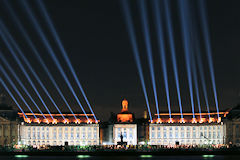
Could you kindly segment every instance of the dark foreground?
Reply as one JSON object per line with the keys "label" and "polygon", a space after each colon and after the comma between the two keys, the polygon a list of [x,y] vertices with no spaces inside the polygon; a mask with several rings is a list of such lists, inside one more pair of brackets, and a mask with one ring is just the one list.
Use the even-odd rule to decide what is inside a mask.
{"label": "dark foreground", "polygon": [[[137,157],[142,155],[161,156],[175,156],[173,155],[180,156],[185,155],[188,156],[215,155],[235,155],[239,157],[240,160],[240,150],[238,147],[237,149],[211,150],[205,149],[207,150],[202,150],[182,149],[168,149],[148,150],[143,150],[145,151],[137,150],[108,150],[102,151],[104,150],[86,151],[60,151],[40,150],[33,151],[9,152],[0,152],[0,156],[15,156],[19,155],[34,156],[54,156],[52,157],[59,156],[69,156],[88,155],[84,157],[86,158],[88,156],[105,156],[109,157],[116,156],[130,156]],[[2,160],[1,157],[0,158],[0,160]]]}
{"label": "dark foreground", "polygon": [[149,155],[128,156],[92,156],[88,155],[68,156],[26,156],[20,157],[22,156],[0,156],[0,159],[3,160],[9,160],[9,159],[13,160],[18,159],[31,160],[40,160],[44,159],[49,160],[56,160],[54,159],[63,160],[73,160],[77,159],[92,160],[136,160],[144,159],[149,160],[193,160],[204,160],[208,159],[221,160],[238,160],[240,159],[240,155],[190,155],[172,156],[174,155],[162,156],[151,155],[147,154]]}

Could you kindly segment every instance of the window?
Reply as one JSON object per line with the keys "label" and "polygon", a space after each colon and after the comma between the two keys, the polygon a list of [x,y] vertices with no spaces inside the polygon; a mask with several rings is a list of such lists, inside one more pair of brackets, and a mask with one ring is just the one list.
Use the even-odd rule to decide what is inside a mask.
{"label": "window", "polygon": [[42,139],[45,139],[45,132],[42,132]]}
{"label": "window", "polygon": [[134,129],[130,128],[130,132],[134,131],[132,130]]}
{"label": "window", "polygon": [[201,125],[200,129],[201,131],[203,127]]}
{"label": "window", "polygon": [[85,132],[82,133],[82,138],[85,139],[86,137]]}
{"label": "window", "polygon": [[80,134],[78,132],[76,135],[77,140],[79,137],[80,139]]}
{"label": "window", "polygon": [[37,132],[37,139],[40,139],[40,132]]}
{"label": "window", "polygon": [[190,132],[187,132],[187,138],[190,138]]}
{"label": "window", "polygon": [[191,138],[196,138],[196,132],[193,132],[193,137]]}
{"label": "window", "polygon": [[216,137],[216,132],[214,130],[213,135],[214,140]]}
{"label": "window", "polygon": [[98,128],[94,127],[94,131],[97,131],[97,129]]}
{"label": "window", "polygon": [[184,130],[184,127],[181,127],[181,130]]}
{"label": "window", "polygon": [[72,127],[71,129],[72,133],[74,131],[74,127]]}
{"label": "window", "polygon": [[56,137],[56,131],[54,131],[53,134],[53,139],[56,139],[57,135]]}
{"label": "window", "polygon": [[155,142],[153,139],[151,142],[152,146]]}
{"label": "window", "polygon": [[187,127],[188,132],[190,129],[190,127]]}
{"label": "window", "polygon": [[65,139],[68,139],[68,133],[65,133]]}
{"label": "window", "polygon": [[33,134],[33,139],[37,139],[36,138],[35,132],[31,133]]}
{"label": "window", "polygon": [[152,138],[155,138],[155,134],[156,133],[152,132]]}
{"label": "window", "polygon": [[207,130],[207,127],[205,125],[204,130]]}
{"label": "window", "polygon": [[166,130],[167,130],[165,126],[163,129]]}
{"label": "window", "polygon": [[221,136],[219,131],[217,134],[217,138],[220,138]]}
{"label": "window", "polygon": [[152,127],[152,130],[156,129],[154,128],[156,127]]}
{"label": "window", "polygon": [[167,138],[167,136],[166,132],[162,133],[164,134],[164,138]]}
{"label": "window", "polygon": [[74,139],[74,134],[75,133],[71,132],[71,139]]}
{"label": "window", "polygon": [[91,139],[92,137],[92,136],[91,132],[88,132],[88,138]]}
{"label": "window", "polygon": [[120,140],[121,136],[120,138],[121,135],[119,131],[117,136]]}
{"label": "window", "polygon": [[120,132],[120,128],[117,128],[119,132]]}
{"label": "window", "polygon": [[181,138],[184,138],[184,132],[181,132]]}
{"label": "window", "polygon": [[176,132],[178,129],[178,127],[175,127]]}
{"label": "window", "polygon": [[133,134],[131,132],[129,135],[130,140],[131,139],[133,139]]}
{"label": "window", "polygon": [[59,139],[62,139],[62,132],[59,132],[58,136],[59,134]]}
{"label": "window", "polygon": [[158,127],[158,130],[160,130],[160,127]]}
{"label": "window", "polygon": [[157,134],[158,138],[161,138],[161,132],[158,132]]}
{"label": "window", "polygon": [[98,133],[94,132],[94,139],[97,139],[97,134]]}
{"label": "window", "polygon": [[126,131],[124,131],[123,136],[123,138],[127,138],[127,134]]}
{"label": "window", "polygon": [[174,137],[172,136],[172,132],[169,133],[169,138],[170,138]]}
{"label": "window", "polygon": [[47,132],[46,135],[46,139],[49,139],[49,132]]}
{"label": "window", "polygon": [[169,130],[172,130],[172,127],[170,127]]}
{"label": "window", "polygon": [[175,132],[175,138],[178,138],[178,132]]}
{"label": "window", "polygon": [[67,129],[69,128],[65,127],[65,132],[69,130]]}
{"label": "window", "polygon": [[211,132],[209,132],[209,134],[208,138],[211,138]]}
{"label": "window", "polygon": [[194,125],[193,130],[196,130],[196,127]]}

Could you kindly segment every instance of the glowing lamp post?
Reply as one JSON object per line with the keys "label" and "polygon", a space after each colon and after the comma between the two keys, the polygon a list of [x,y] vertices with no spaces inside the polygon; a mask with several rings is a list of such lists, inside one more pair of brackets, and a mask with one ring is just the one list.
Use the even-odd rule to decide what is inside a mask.
{"label": "glowing lamp post", "polygon": [[180,118],[180,123],[185,123],[185,122],[184,118]]}
{"label": "glowing lamp post", "polygon": [[26,118],[26,122],[29,123],[31,123],[31,119],[30,118]]}
{"label": "glowing lamp post", "polygon": [[161,118],[158,118],[157,121],[157,123],[162,123],[162,122]]}
{"label": "glowing lamp post", "polygon": [[76,119],[75,123],[78,124],[80,124],[80,120],[78,119]]}
{"label": "glowing lamp post", "polygon": [[64,124],[68,124],[69,123],[68,119],[65,119],[64,122]]}
{"label": "glowing lamp post", "polygon": [[197,123],[197,122],[196,118],[192,118],[192,123]]}
{"label": "glowing lamp post", "polygon": [[173,123],[173,118],[169,118],[168,124],[169,123]]}
{"label": "glowing lamp post", "polygon": [[57,119],[53,119],[52,124],[57,124]]}
{"label": "glowing lamp post", "polygon": [[210,119],[209,117],[209,123],[213,122],[214,120],[215,119],[211,117]]}

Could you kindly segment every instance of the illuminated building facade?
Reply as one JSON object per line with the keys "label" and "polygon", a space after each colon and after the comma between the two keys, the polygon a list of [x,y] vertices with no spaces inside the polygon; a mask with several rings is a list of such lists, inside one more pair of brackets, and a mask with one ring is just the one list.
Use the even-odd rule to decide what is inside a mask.
{"label": "illuminated building facade", "polygon": [[169,146],[178,145],[218,145],[225,144],[226,132],[226,126],[221,120],[222,117],[226,117],[228,112],[221,112],[220,115],[221,118],[217,118],[217,113],[210,113],[210,119],[206,117],[209,116],[206,112],[201,114],[202,117],[200,120],[199,116],[200,114],[198,113],[195,114],[196,118],[192,120],[192,114],[188,113],[184,116],[184,121],[179,120],[179,114],[172,114],[172,119],[167,118],[167,114],[160,114],[161,120],[155,119],[149,126],[149,144],[154,145],[171,145]]}
{"label": "illuminated building facade", "polygon": [[234,146],[240,146],[240,105],[239,105],[235,107],[231,110],[230,111],[228,115],[227,114],[227,119],[226,122],[225,120],[227,133],[226,138],[226,143]]}
{"label": "illuminated building facade", "polygon": [[[88,114],[90,121],[85,118],[84,114],[74,114],[79,118],[78,121],[75,120],[72,114],[63,114],[67,121],[62,119],[61,115],[57,114],[51,114],[55,119],[51,121],[50,115],[46,114],[47,120],[41,118],[40,121],[32,119],[32,114],[28,113],[27,112],[27,116],[30,117],[20,124],[19,141],[23,144],[37,146],[46,145],[50,145],[54,146],[61,145],[99,145],[99,124],[94,123],[93,115]],[[24,116],[19,112],[20,117]],[[38,114],[35,116],[41,116]]]}
{"label": "illuminated building facade", "polygon": [[12,108],[12,107],[7,105],[5,102],[5,97],[4,95],[0,95],[0,146],[2,146],[13,145],[17,143],[18,139],[18,126],[17,115],[17,111]]}
{"label": "illuminated building facade", "polygon": [[126,141],[128,145],[136,145],[137,143],[137,125],[138,124],[134,123],[134,117],[133,113],[128,112],[128,102],[127,100],[123,100],[122,103],[122,109],[120,113],[118,114],[117,115],[117,121],[113,126],[113,144],[117,145],[116,144],[121,141],[121,135],[123,136],[123,140],[125,143]]}

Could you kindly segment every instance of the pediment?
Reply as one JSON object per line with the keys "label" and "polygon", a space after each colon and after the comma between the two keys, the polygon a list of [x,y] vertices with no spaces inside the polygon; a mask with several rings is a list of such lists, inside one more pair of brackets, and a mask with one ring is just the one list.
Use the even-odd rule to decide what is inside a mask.
{"label": "pediment", "polygon": [[0,116],[0,122],[11,122],[9,120],[5,118]]}

